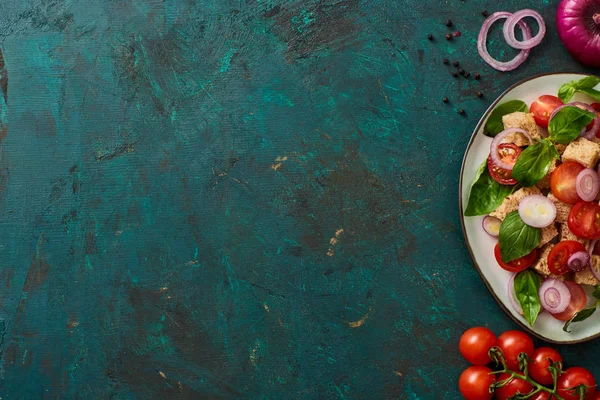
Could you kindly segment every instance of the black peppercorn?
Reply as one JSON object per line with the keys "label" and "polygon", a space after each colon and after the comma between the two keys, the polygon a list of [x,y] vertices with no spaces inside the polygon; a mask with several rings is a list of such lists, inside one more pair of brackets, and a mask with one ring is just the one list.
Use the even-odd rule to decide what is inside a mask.
{"label": "black peppercorn", "polygon": [[453,64],[454,67],[458,67],[460,65],[458,61],[454,61]]}
{"label": "black peppercorn", "polygon": [[444,103],[448,103],[449,101],[450,100],[446,97],[444,97],[443,100]]}
{"label": "black peppercorn", "polygon": [[459,109],[458,112],[459,115],[465,115],[465,111],[463,109]]}
{"label": "black peppercorn", "polygon": [[457,78],[459,74],[457,73],[459,72],[454,71],[456,72],[452,72],[452,76],[456,78],[456,76]]}
{"label": "black peppercorn", "polygon": [[483,93],[480,91],[477,92],[477,97],[480,98],[482,98],[483,97]]}
{"label": "black peppercorn", "polygon": [[485,10],[483,10],[482,13],[483,16],[486,17],[488,16],[488,12]]}
{"label": "black peppercorn", "polygon": [[480,74],[478,73],[477,72],[474,76],[475,79],[478,80],[481,78]]}
{"label": "black peppercorn", "polygon": [[452,26],[452,22],[451,20],[447,20],[445,23],[445,24],[447,27],[451,27]]}
{"label": "black peppercorn", "polygon": [[449,64],[449,60],[445,58],[443,60],[444,65],[445,64]]}
{"label": "black peppercorn", "polygon": [[428,34],[427,38],[431,41],[432,39],[433,41],[433,35],[432,34]]}
{"label": "black peppercorn", "polygon": [[466,79],[467,78],[470,76],[470,73],[466,71],[463,73],[463,75]]}
{"label": "black peppercorn", "polygon": [[452,40],[452,35],[449,33],[445,35],[446,40]]}
{"label": "black peppercorn", "polygon": [[464,75],[465,74],[465,70],[463,69],[459,69],[458,72],[460,75]]}

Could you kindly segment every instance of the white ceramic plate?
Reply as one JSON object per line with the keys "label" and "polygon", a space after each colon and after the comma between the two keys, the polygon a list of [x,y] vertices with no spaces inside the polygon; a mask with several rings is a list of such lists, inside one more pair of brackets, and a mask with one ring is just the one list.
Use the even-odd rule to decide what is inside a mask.
{"label": "white ceramic plate", "polygon": [[[491,237],[482,230],[482,217],[463,217],[464,210],[467,206],[469,191],[477,169],[488,156],[492,139],[483,134],[483,129],[490,113],[498,104],[511,100],[521,100],[529,105],[540,96],[546,94],[556,95],[560,86],[569,81],[581,79],[587,75],[568,73],[555,73],[531,77],[512,86],[493,103],[480,120],[470,140],[463,161],[460,183],[459,203],[463,230],[467,244],[475,265],[485,283],[495,298],[507,314],[513,318],[523,329],[544,340],[555,343],[568,344],[579,343],[600,337],[600,311],[596,312],[592,317],[582,322],[570,325],[571,333],[566,333],[562,329],[564,323],[555,319],[547,313],[541,313],[533,327],[530,327],[525,319],[515,311],[511,305],[507,290],[510,273],[501,269],[495,260],[493,252],[497,239]],[[572,101],[580,101],[591,102],[588,97],[577,93]],[[586,291],[591,294],[591,288],[587,287]]]}

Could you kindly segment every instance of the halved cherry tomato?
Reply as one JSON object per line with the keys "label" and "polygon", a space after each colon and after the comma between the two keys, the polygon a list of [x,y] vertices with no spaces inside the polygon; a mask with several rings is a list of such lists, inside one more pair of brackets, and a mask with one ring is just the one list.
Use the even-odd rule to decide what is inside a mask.
{"label": "halved cherry tomato", "polygon": [[570,256],[576,252],[581,251],[586,251],[585,247],[582,243],[572,240],[564,240],[555,245],[550,252],[547,260],[549,269],[552,274],[559,275],[563,275],[570,271],[567,263]]}
{"label": "halved cherry tomato", "polygon": [[497,261],[501,268],[510,272],[519,272],[524,270],[531,266],[535,260],[537,255],[537,249],[533,249],[533,251],[527,255],[515,260],[506,263],[502,261],[500,251],[499,244],[497,243],[494,249],[494,254]]}
{"label": "halved cherry tomato", "polygon": [[572,209],[569,214],[567,222],[569,230],[578,237],[591,240],[598,239],[600,238],[600,205],[594,202],[578,202]]}
{"label": "halved cherry tomato", "polygon": [[580,396],[576,390],[569,390],[578,387],[579,385],[583,385],[587,387],[585,399],[591,399],[594,395],[596,391],[596,381],[590,371],[581,367],[572,367],[567,369],[559,376],[557,384],[557,394],[566,400],[579,400]]}
{"label": "halved cherry tomato", "polygon": [[[517,378],[515,378],[505,386],[498,388],[494,391],[496,400],[506,400],[517,394],[526,394],[532,391],[533,387],[531,383]],[[506,380],[511,376],[507,373],[503,373],[498,376],[498,381]]]}
{"label": "halved cherry tomato", "polygon": [[561,313],[551,314],[554,318],[563,321],[567,321],[571,319],[575,313],[579,312],[586,307],[587,301],[587,297],[585,292],[583,288],[579,285],[571,281],[565,280],[564,282],[567,286],[570,292],[571,296],[571,300],[569,305],[566,310]]}
{"label": "halved cherry tomato", "polygon": [[531,338],[525,333],[520,331],[513,330],[502,333],[498,338],[497,347],[501,349],[504,356],[508,368],[513,371],[519,371],[519,364],[518,357],[520,353],[524,352],[531,358],[534,352],[534,344]]}
{"label": "halved cherry tomato", "polygon": [[574,204],[582,200],[577,193],[576,184],[576,180],[578,175],[585,167],[579,163],[575,162],[564,162],[557,167],[552,173],[550,177],[550,187],[553,195],[559,200],[567,203]]}
{"label": "halved cherry tomato", "polygon": [[558,352],[554,349],[549,347],[543,347],[536,349],[532,357],[533,361],[529,363],[529,375],[537,382],[545,385],[549,385],[553,384],[553,377],[548,368],[551,364],[551,362],[562,362],[562,358]]}
{"label": "halved cherry tomato", "polygon": [[[491,177],[499,183],[505,185],[514,185],[518,182],[512,177],[512,171],[497,166],[492,160],[491,155],[488,158],[488,170]],[[512,143],[503,143],[498,146],[498,157],[504,162],[514,166],[518,158],[522,151],[520,147]]]}
{"label": "halved cherry tomato", "polygon": [[534,118],[537,125],[544,128],[548,128],[548,125],[551,113],[558,107],[564,104],[558,97],[550,95],[543,95],[533,102],[530,108],[530,112],[534,114]]}

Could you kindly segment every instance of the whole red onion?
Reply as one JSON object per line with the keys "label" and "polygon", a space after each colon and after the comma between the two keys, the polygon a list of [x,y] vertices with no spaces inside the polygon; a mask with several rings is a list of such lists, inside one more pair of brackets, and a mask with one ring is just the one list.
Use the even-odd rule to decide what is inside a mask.
{"label": "whole red onion", "polygon": [[596,67],[600,67],[600,0],[561,0],[558,7],[556,19],[558,32],[563,43],[567,49],[575,59],[586,65]]}

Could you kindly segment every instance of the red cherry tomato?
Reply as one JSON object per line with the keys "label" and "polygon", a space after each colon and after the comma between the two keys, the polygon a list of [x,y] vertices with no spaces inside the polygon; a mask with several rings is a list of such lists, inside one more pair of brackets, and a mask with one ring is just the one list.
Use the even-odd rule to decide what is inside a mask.
{"label": "red cherry tomato", "polygon": [[551,191],[555,197],[559,200],[570,204],[574,204],[582,200],[577,193],[576,184],[576,180],[578,175],[585,167],[579,163],[575,162],[564,162],[557,167],[550,175],[550,185]]}
{"label": "red cherry tomato", "polygon": [[[492,160],[491,156],[488,156],[488,170],[491,177],[499,183],[505,185],[514,185],[518,182],[512,177],[512,171],[497,166]],[[514,166],[518,158],[522,151],[520,147],[512,143],[503,143],[498,146],[498,157],[504,162]]]}
{"label": "red cherry tomato", "polygon": [[[526,394],[532,391],[533,387],[530,383],[520,379],[515,378],[504,386],[495,390],[495,395],[497,400],[504,400],[508,399],[516,394]],[[504,373],[498,376],[497,380],[500,381],[504,380],[510,377],[510,374]]]}
{"label": "red cherry tomato", "polygon": [[583,385],[587,386],[587,391],[586,400],[592,399],[596,391],[596,382],[592,374],[587,369],[580,367],[573,367],[567,369],[559,376],[557,384],[557,394],[567,400],[579,400],[580,398],[578,392],[570,389]]}
{"label": "red cherry tomato", "polygon": [[515,371],[519,371],[519,366],[518,357],[520,353],[524,352],[531,358],[534,352],[534,345],[532,340],[528,335],[520,331],[512,330],[502,333],[498,338],[497,347],[499,347],[503,352],[507,367],[511,370]]}
{"label": "red cherry tomato", "polygon": [[553,395],[551,398],[551,395],[547,392],[538,392],[537,394],[529,398],[529,400],[554,400],[556,399]]}
{"label": "red cherry tomato", "polygon": [[544,128],[548,128],[548,125],[551,113],[558,107],[564,104],[559,98],[551,95],[543,95],[533,102],[530,108],[530,112],[534,114],[534,118],[537,125]]}
{"label": "red cherry tomato", "polygon": [[533,362],[528,363],[530,376],[537,382],[545,385],[549,385],[553,384],[553,378],[548,368],[552,362],[562,362],[562,358],[556,350],[548,347],[542,347],[535,350],[532,358]]}
{"label": "red cherry tomato", "polygon": [[[600,400],[600,391],[596,390],[597,391],[593,394],[591,396],[589,399],[586,398],[586,400],[596,400]],[[595,103],[598,104],[600,103]]]}
{"label": "red cherry tomato", "polygon": [[579,242],[572,240],[566,240],[560,242],[553,247],[548,256],[548,267],[551,273],[558,275],[563,275],[570,271],[568,264],[569,257],[576,252],[582,251],[586,251],[585,246]]}
{"label": "red cherry tomato", "polygon": [[491,362],[488,353],[490,348],[496,345],[497,339],[494,333],[486,327],[473,327],[464,332],[460,339],[459,345],[459,349],[464,358],[473,365],[485,365]]}
{"label": "red cherry tomato", "polygon": [[550,314],[555,318],[562,321],[567,321],[571,319],[574,314],[580,311],[586,307],[587,301],[587,296],[584,290],[581,286],[576,283],[571,281],[565,280],[564,282],[567,286],[570,292],[571,296],[571,300],[568,307],[562,313]]}
{"label": "red cherry tomato", "polygon": [[499,244],[497,243],[494,249],[494,254],[497,262],[501,268],[510,272],[519,272],[524,270],[531,266],[535,260],[537,256],[537,250],[533,248],[533,251],[527,255],[515,260],[506,263],[502,261],[500,251]]}
{"label": "red cherry tomato", "polygon": [[490,375],[491,369],[485,366],[471,366],[462,373],[459,379],[459,389],[461,393],[466,400],[490,400],[494,394],[489,392],[489,388],[496,380],[495,375]]}
{"label": "red cherry tomato", "polygon": [[567,223],[570,231],[577,236],[585,239],[594,240],[600,238],[600,206],[595,202],[578,202],[571,210],[569,214]]}

